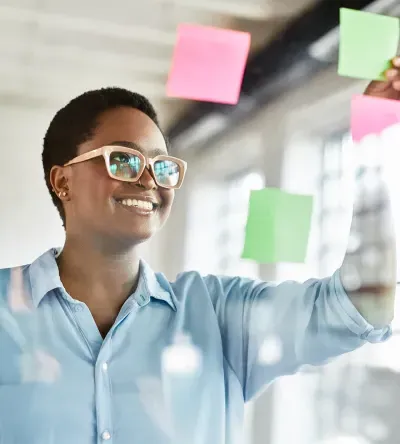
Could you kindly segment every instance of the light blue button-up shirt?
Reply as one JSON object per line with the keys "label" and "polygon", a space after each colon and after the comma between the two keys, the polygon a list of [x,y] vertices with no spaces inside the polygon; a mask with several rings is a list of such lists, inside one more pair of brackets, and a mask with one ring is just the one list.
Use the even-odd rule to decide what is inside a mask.
{"label": "light blue button-up shirt", "polygon": [[[254,397],[278,376],[293,373],[305,364],[319,364],[334,356],[353,350],[367,341],[378,342],[390,337],[390,326],[377,330],[367,323],[354,307],[342,287],[338,271],[332,278],[276,284],[239,278],[209,276],[203,277],[195,272],[182,273],[173,284],[142,261],[138,289],[126,301],[107,337],[103,340],[87,306],[68,295],[61,284],[54,250],[50,250],[29,266],[0,270],[0,444],[168,444],[241,444],[244,403]],[[162,365],[163,350],[173,343],[175,335],[182,330],[189,334],[202,356],[201,369],[196,373],[184,375],[168,372]],[[268,341],[282,345],[281,356],[269,362],[260,358],[260,352]]]}

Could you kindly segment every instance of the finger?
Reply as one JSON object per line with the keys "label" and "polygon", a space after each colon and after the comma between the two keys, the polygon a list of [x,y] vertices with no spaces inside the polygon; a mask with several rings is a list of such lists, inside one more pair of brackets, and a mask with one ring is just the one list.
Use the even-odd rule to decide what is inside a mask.
{"label": "finger", "polygon": [[384,93],[391,88],[391,82],[389,81],[385,82],[379,81],[372,81],[368,86],[364,93],[367,95],[382,94]]}
{"label": "finger", "polygon": [[393,68],[390,69],[385,72],[385,74],[386,78],[391,81],[395,81],[398,79],[400,79],[400,70]]}
{"label": "finger", "polygon": [[400,68],[400,56],[395,57],[393,60],[392,58],[392,63],[394,67],[399,68]]}
{"label": "finger", "polygon": [[396,56],[396,57],[392,59],[392,68],[389,69],[386,73],[386,77],[391,83],[392,81],[392,88],[397,91],[400,91],[400,56]]}
{"label": "finger", "polygon": [[398,80],[394,81],[393,80],[392,86],[394,90],[395,88],[395,90],[400,92],[400,77]]}

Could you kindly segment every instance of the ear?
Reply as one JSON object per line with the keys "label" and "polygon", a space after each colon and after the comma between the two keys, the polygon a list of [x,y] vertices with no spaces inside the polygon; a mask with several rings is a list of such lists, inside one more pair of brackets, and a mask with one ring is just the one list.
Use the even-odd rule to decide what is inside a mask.
{"label": "ear", "polygon": [[50,182],[54,192],[58,195],[65,192],[68,193],[69,189],[68,184],[68,173],[66,167],[58,166],[53,166],[50,172]]}

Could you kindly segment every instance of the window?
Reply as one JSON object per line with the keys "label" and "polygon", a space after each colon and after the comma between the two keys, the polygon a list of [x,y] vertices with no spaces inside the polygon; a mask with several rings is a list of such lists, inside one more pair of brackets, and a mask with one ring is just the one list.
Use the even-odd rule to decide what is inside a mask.
{"label": "window", "polygon": [[226,196],[220,207],[218,227],[216,251],[218,255],[218,273],[233,276],[243,276],[251,278],[257,278],[259,273],[259,268],[258,264],[247,260],[240,259],[244,243],[245,235],[245,227],[247,219],[249,200],[251,190],[260,189],[264,187],[264,178],[259,172],[251,172],[229,179],[225,185],[226,191]]}
{"label": "window", "polygon": [[[334,135],[327,140],[323,147],[320,187],[318,199],[319,203],[319,231],[320,235],[319,246],[319,275],[325,276],[329,275],[340,265],[346,250],[352,214],[353,198],[353,189],[351,185],[354,180],[352,176],[355,172],[349,167],[350,157],[353,149],[351,137],[347,131]],[[394,330],[400,332],[400,306],[397,302]],[[395,221],[398,225],[399,220],[398,208],[394,206],[394,215]],[[400,234],[400,225],[397,229],[397,239]],[[396,159],[390,159],[395,165]],[[398,255],[400,250],[398,245]]]}
{"label": "window", "polygon": [[263,188],[264,182],[263,175],[258,172],[249,172],[222,180],[214,180],[200,181],[195,184],[188,200],[188,215],[187,220],[188,234],[185,249],[185,262],[184,269],[189,270],[196,270],[203,274],[220,274],[234,276],[244,276],[257,279],[259,271],[258,264],[240,258],[244,243],[245,227],[247,219],[250,190]]}
{"label": "window", "polygon": [[[314,370],[316,381],[313,412],[316,442],[340,443],[340,437],[351,436],[358,438],[360,442],[388,444],[396,441],[397,428],[393,405],[397,398],[392,393],[398,385],[398,373],[400,369],[400,360],[396,358],[398,341],[396,337],[382,346],[367,345],[358,351],[342,357],[332,363]],[[321,169],[319,221],[320,225],[319,271],[321,275],[330,275],[341,263],[346,248],[352,213],[352,192],[348,192],[349,183],[346,174],[346,154],[351,152],[351,140],[347,131],[331,136],[324,144]],[[398,321],[394,326],[398,328]]]}
{"label": "window", "polygon": [[348,133],[340,133],[332,136],[323,146],[320,187],[318,199],[319,203],[319,233],[320,237],[319,246],[318,260],[319,267],[318,274],[322,276],[330,275],[334,270],[340,266],[347,244],[348,231],[350,227],[352,211],[352,207],[351,192],[349,192],[347,179],[345,175],[346,169],[346,154],[349,150],[351,141]]}

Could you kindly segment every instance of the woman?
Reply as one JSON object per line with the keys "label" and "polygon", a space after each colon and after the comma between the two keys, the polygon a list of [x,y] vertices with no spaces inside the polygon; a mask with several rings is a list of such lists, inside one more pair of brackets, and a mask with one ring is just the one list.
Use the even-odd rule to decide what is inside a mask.
{"label": "woman", "polygon": [[[279,285],[242,279],[182,273],[174,283],[153,272],[138,256],[137,246],[151,237],[163,226],[171,210],[175,190],[183,183],[186,163],[169,156],[167,143],[158,123],[154,109],[144,97],[125,90],[112,88],[86,93],[73,100],[53,118],[44,140],[43,161],[46,182],[65,226],[66,242],[62,251],[51,250],[27,266],[0,271],[0,297],[1,305],[0,344],[2,355],[0,367],[0,442],[8,444],[136,443],[240,443],[244,403],[255,396],[278,376],[294,372],[305,364],[316,364],[359,347],[367,341],[378,342],[390,336],[393,296],[380,296],[386,311],[371,326],[369,313],[363,311],[355,295],[344,290],[338,271],[330,278],[302,283],[286,282]],[[186,332],[202,353],[201,371],[189,375],[170,374],[162,365],[163,353],[180,332]],[[366,92],[371,95],[400,99],[400,60],[396,59],[385,83],[372,83]],[[282,359],[266,364],[258,359],[261,347],[269,337],[278,338],[282,347]]]}

